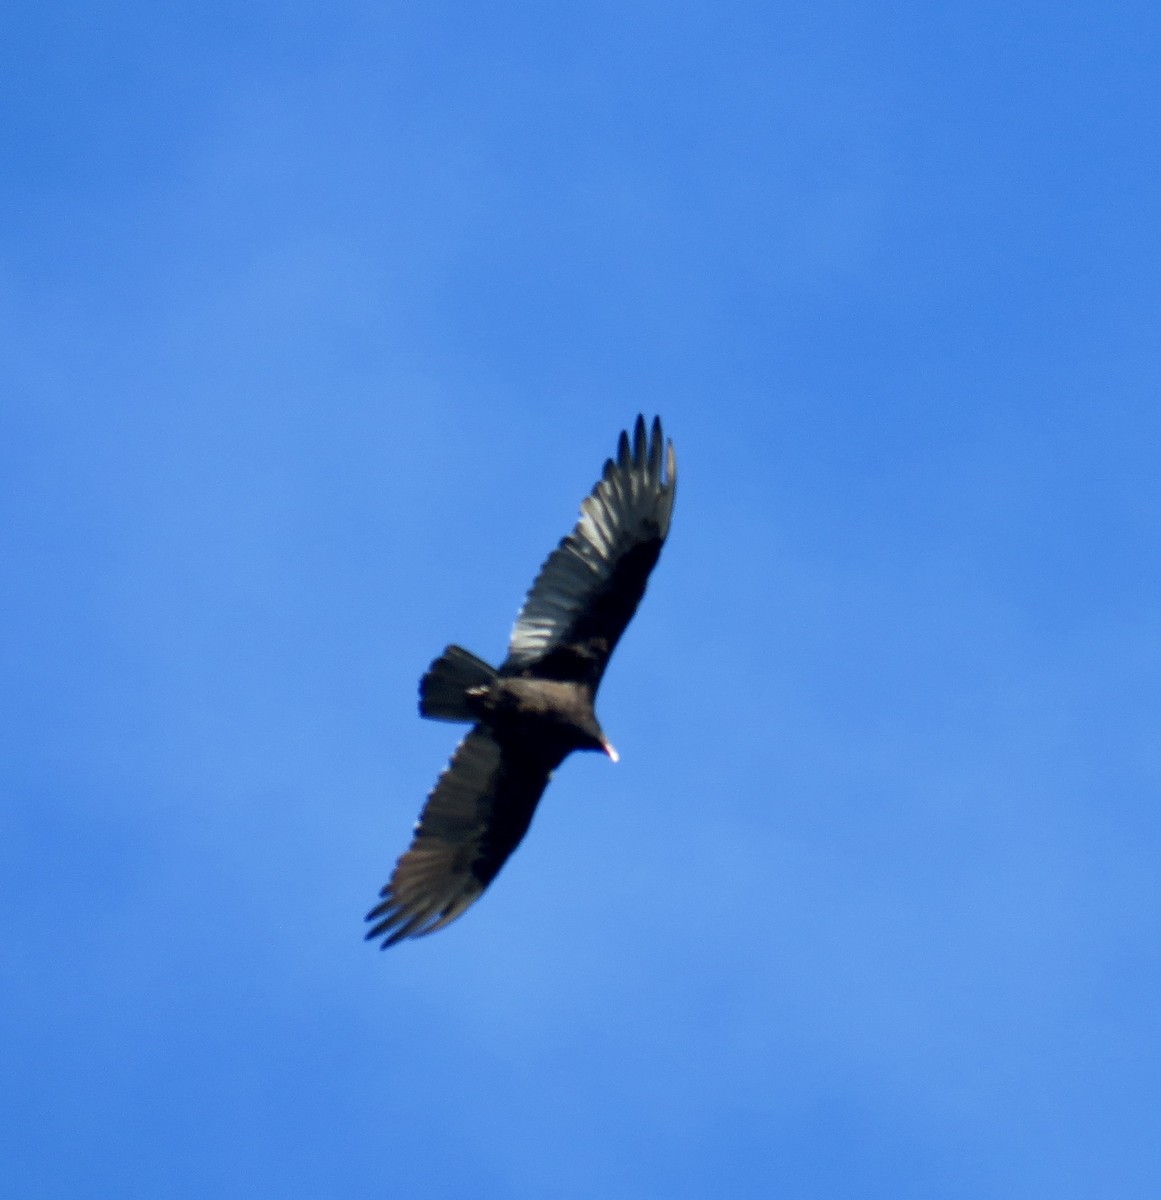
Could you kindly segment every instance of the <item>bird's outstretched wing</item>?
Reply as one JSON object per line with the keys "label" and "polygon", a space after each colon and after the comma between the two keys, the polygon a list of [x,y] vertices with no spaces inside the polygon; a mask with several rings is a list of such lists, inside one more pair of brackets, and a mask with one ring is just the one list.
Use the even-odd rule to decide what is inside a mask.
{"label": "bird's outstretched wing", "polygon": [[607,461],[601,478],[582,505],[579,523],[546,560],[529,592],[511,634],[509,653],[500,673],[510,675],[532,672],[541,677],[583,681],[596,690],[611,654],[637,608],[668,532],[676,489],[676,464],[672,443],[664,440],[660,420],[655,418],[648,438],[644,418],[638,415],[632,440],[622,431],[616,457]]}
{"label": "bird's outstretched wing", "polygon": [[551,766],[502,747],[485,726],[475,726],[460,743],[429,796],[417,824],[412,844],[399,860],[388,884],[381,890],[382,901],[366,916],[375,923],[366,935],[368,940],[383,938],[383,949],[403,939],[435,932],[463,913],[484,891],[525,834],[550,776]]}

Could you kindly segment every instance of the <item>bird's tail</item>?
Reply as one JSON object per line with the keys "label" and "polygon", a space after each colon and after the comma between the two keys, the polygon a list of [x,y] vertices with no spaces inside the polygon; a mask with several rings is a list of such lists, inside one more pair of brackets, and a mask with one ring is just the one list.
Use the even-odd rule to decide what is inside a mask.
{"label": "bird's tail", "polygon": [[435,660],[421,680],[419,710],[422,716],[434,719],[453,721],[471,721],[476,718],[470,707],[467,693],[470,689],[489,686],[497,677],[496,669],[459,646],[449,645],[440,657]]}

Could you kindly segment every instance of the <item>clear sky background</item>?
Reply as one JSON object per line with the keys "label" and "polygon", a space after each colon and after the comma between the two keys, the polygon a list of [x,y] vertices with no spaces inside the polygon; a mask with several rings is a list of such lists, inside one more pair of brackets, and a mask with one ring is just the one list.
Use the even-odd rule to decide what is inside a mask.
{"label": "clear sky background", "polygon": [[[1153,1198],[1161,1172],[1161,170],[1161,11],[1155,3],[352,3],[8,3],[0,16],[3,218],[0,222],[0,913],[0,1155],[10,1197],[506,1200]],[[418,675],[448,640],[498,660],[525,589],[636,412],[660,413],[678,449],[681,481],[670,544],[606,679],[599,710],[622,763],[578,755],[556,777],[526,842],[482,901],[447,932],[382,953],[362,942],[362,923],[458,733],[415,715]]]}

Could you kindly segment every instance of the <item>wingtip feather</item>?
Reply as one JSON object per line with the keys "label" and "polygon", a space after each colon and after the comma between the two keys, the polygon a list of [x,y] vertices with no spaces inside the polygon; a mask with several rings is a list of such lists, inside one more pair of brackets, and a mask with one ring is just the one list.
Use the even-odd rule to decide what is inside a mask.
{"label": "wingtip feather", "polygon": [[633,437],[633,465],[639,469],[644,463],[647,449],[646,427],[643,414],[639,413],[634,424]]}

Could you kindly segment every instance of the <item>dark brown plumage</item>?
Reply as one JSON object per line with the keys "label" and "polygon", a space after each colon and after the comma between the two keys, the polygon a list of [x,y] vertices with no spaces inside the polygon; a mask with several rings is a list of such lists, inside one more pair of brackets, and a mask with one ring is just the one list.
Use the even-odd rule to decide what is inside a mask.
{"label": "dark brown plumage", "polygon": [[405,938],[431,933],[457,918],[481,895],[524,836],[553,770],[574,750],[599,750],[618,760],[596,719],[593,703],[610,656],[636,610],[667,535],[675,496],[676,468],[673,446],[665,441],[658,418],[647,436],[644,419],[638,416],[631,440],[621,433],[616,458],[606,461],[601,479],[582,504],[580,521],[543,564],[511,633],[508,656],[498,670],[458,646],[448,646],[421,680],[419,710],[427,718],[474,723],[426,801],[409,850],[401,857],[368,920],[374,922],[366,938],[382,940],[383,949]]}

